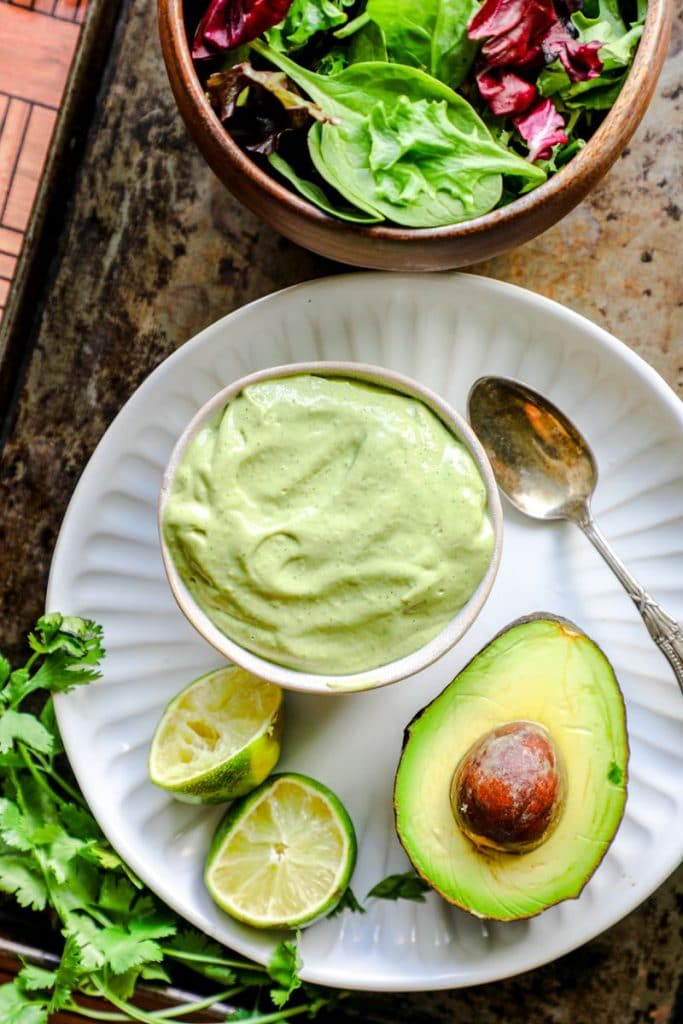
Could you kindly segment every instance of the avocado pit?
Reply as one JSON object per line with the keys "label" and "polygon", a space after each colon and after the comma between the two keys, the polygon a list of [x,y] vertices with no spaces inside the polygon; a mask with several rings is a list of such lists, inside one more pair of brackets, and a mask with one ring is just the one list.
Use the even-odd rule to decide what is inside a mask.
{"label": "avocado pit", "polygon": [[528,721],[512,721],[489,731],[472,745],[458,763],[451,782],[451,806],[457,824],[477,848],[520,854],[535,849],[546,840],[559,820],[565,797],[565,771],[561,756],[551,736],[541,724]]}

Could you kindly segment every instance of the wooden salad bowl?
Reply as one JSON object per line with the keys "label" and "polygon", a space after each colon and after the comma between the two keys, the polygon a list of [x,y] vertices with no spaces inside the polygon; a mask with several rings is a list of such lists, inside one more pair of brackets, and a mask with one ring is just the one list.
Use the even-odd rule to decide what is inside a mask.
{"label": "wooden salad bowl", "polygon": [[363,226],[341,221],[329,216],[269,175],[243,152],[214,114],[193,66],[185,25],[183,0],[157,0],[162,50],[174,96],[186,125],[204,158],[223,184],[255,214],[297,244],[333,260],[362,267],[389,270],[441,270],[469,265],[492,257],[524,243],[552,226],[578,204],[606,173],[631,139],[651,100],[666,54],[672,19],[672,0],[649,0],[644,29],[630,73],[614,105],[587,144],[562,169],[537,188],[507,205],[471,220],[451,226],[416,229],[386,226]]}

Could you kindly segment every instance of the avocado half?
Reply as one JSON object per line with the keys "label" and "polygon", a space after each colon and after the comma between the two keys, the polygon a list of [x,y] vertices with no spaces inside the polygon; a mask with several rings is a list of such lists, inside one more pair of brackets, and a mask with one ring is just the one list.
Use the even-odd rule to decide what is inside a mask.
{"label": "avocado half", "polygon": [[[628,748],[624,702],[612,667],[601,649],[572,622],[544,613],[538,613],[510,624],[473,658],[454,680],[408,724],[395,782],[394,803],[398,836],[417,873],[448,901],[480,917],[507,920],[531,917],[563,900],[578,896],[606,853],[622,817],[626,799]],[[457,826],[449,797],[454,770],[471,747],[486,733],[512,721],[530,721],[545,727],[562,757],[566,771],[564,803],[554,829],[540,845],[525,853],[514,853],[480,848]]]}

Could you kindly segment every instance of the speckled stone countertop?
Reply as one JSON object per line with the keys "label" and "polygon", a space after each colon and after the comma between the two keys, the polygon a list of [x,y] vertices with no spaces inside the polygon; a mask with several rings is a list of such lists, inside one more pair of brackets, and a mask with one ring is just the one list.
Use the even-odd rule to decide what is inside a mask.
{"label": "speckled stone countertop", "polygon": [[[130,394],[161,360],[205,325],[240,305],[289,284],[342,269],[291,245],[235,202],[208,170],[185,132],[175,108],[158,48],[154,4],[133,0],[124,7],[81,169],[43,295],[36,296],[40,314],[32,334],[24,340],[27,362],[16,405],[3,411],[7,436],[0,481],[0,646],[12,654],[41,611],[52,548],[74,485],[98,439]],[[679,13],[666,65],[651,107],[632,144],[593,195],[556,227],[522,248],[471,269],[522,285],[568,305],[620,337],[658,370],[680,396],[683,390],[683,21]],[[338,1019],[493,1024],[675,1024],[683,1022],[683,873],[679,870],[639,909],[602,936],[554,964],[498,984],[448,993],[354,997]]]}

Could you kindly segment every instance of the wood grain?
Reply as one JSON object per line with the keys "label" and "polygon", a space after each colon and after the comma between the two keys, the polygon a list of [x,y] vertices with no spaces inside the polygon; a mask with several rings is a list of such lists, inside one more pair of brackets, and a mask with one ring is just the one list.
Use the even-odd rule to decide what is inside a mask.
{"label": "wood grain", "polygon": [[43,170],[87,6],[86,0],[0,0],[0,320],[7,299]]}

